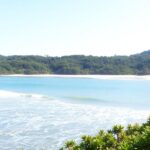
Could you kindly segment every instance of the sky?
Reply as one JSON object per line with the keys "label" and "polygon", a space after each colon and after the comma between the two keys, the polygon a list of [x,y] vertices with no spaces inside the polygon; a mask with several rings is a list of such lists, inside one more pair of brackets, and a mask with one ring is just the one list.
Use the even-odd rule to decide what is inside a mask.
{"label": "sky", "polygon": [[124,55],[128,55],[141,52],[142,51],[150,49],[150,0],[0,0],[0,55],[47,55],[51,56],[74,55],[84,54],[85,55],[103,56]]}

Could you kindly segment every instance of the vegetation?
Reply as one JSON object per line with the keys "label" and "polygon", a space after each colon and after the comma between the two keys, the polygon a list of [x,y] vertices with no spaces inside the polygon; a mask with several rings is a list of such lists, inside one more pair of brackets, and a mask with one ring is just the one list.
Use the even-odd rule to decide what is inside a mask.
{"label": "vegetation", "polygon": [[87,56],[81,55],[77,55],[58,57],[53,57],[45,56],[47,57],[37,56],[0,56],[0,74],[111,74],[109,75],[118,74],[135,74],[139,75],[146,74],[150,74],[150,51],[146,51],[144,52],[139,54],[128,56],[121,56],[105,57]]}
{"label": "vegetation", "polygon": [[102,130],[95,136],[91,136],[87,135],[83,136],[80,143],[76,143],[75,141],[71,140],[72,141],[67,141],[64,146],[59,150],[150,150],[150,118],[149,118],[146,123],[142,124],[143,125],[135,124],[133,125],[129,124],[125,130],[124,127],[120,125],[116,125],[110,130],[106,131]]}

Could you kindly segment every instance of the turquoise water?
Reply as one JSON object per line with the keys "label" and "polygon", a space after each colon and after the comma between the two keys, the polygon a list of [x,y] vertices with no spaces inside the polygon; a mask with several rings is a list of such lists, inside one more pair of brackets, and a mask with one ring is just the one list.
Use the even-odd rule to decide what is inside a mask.
{"label": "turquoise water", "polygon": [[42,77],[1,77],[0,80],[0,89],[5,90],[24,93],[31,93],[40,94],[51,97],[65,100],[69,100],[71,102],[83,101],[89,103],[100,103],[115,104],[124,105],[126,104],[134,106],[141,105],[146,107],[150,105],[150,99],[149,101],[150,93],[150,81],[144,80],[102,80],[98,79],[76,78],[62,78]]}
{"label": "turquoise water", "polygon": [[59,148],[65,140],[70,139],[78,140],[79,137],[84,134],[93,134],[97,133],[99,129],[108,129],[113,125],[119,123],[125,125],[134,122],[144,122],[150,113],[150,80],[107,80],[83,78],[37,77],[0,77],[0,149],[12,149],[23,148],[28,149],[37,148],[35,149],[45,148],[54,150]]}

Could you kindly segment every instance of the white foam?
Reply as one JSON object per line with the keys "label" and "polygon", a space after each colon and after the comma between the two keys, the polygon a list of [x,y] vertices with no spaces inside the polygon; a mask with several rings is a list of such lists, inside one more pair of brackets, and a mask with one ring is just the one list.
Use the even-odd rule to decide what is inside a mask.
{"label": "white foam", "polygon": [[[124,108],[108,106],[98,106],[87,104],[88,105],[80,104],[74,104],[66,102],[60,100],[48,101],[36,101],[33,99],[27,99],[30,97],[26,97],[22,102],[20,98],[9,99],[0,101],[0,118],[0,135],[3,139],[2,148],[3,150],[7,145],[9,149],[16,149],[17,146],[22,146],[26,149],[32,149],[32,147],[39,149],[43,147],[48,147],[48,149],[59,149],[63,143],[67,140],[72,139],[76,140],[85,134],[95,134],[101,129],[110,129],[112,125],[117,124],[127,125],[129,123],[133,123],[137,122],[140,123],[145,121],[150,113],[150,110],[138,110],[130,108]],[[22,93],[17,93],[6,91],[2,91],[3,95],[8,94],[16,96],[22,96]],[[6,143],[9,141],[9,144]]]}
{"label": "white foam", "polygon": [[0,98],[5,98],[9,97],[7,98],[12,97],[16,97],[20,96],[20,94],[15,92],[8,91],[2,90],[0,90]]}
{"label": "white foam", "polygon": [[14,97],[12,98],[17,97],[27,97],[31,98],[29,97],[34,98],[42,98],[46,96],[38,94],[34,94],[30,93],[32,94],[28,93],[23,93],[8,91],[4,90],[0,90],[0,98],[10,98]]}

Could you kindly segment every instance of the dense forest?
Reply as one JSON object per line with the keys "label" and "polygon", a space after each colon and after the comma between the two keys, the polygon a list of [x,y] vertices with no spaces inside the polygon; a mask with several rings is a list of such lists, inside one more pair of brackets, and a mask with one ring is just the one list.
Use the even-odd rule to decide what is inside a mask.
{"label": "dense forest", "polygon": [[88,56],[80,55],[64,56],[60,57],[40,56],[17,56],[19,55],[11,56],[4,56],[0,55],[0,74],[109,74],[111,75],[116,74],[121,75],[126,74],[143,75],[150,74],[150,49],[149,51],[145,51],[139,54],[137,54],[129,56],[118,56],[106,57]]}
{"label": "dense forest", "polygon": [[65,146],[59,149],[62,150],[150,150],[150,117],[145,124],[144,122],[142,125],[136,124],[131,125],[130,123],[127,127],[127,128],[124,129],[124,127],[120,125],[116,125],[112,127],[112,129],[107,131],[101,130],[100,130],[98,134],[94,136],[90,136],[88,135],[82,136],[81,141],[80,143],[76,143],[75,141],[71,140],[72,141],[68,141],[63,145]]}

